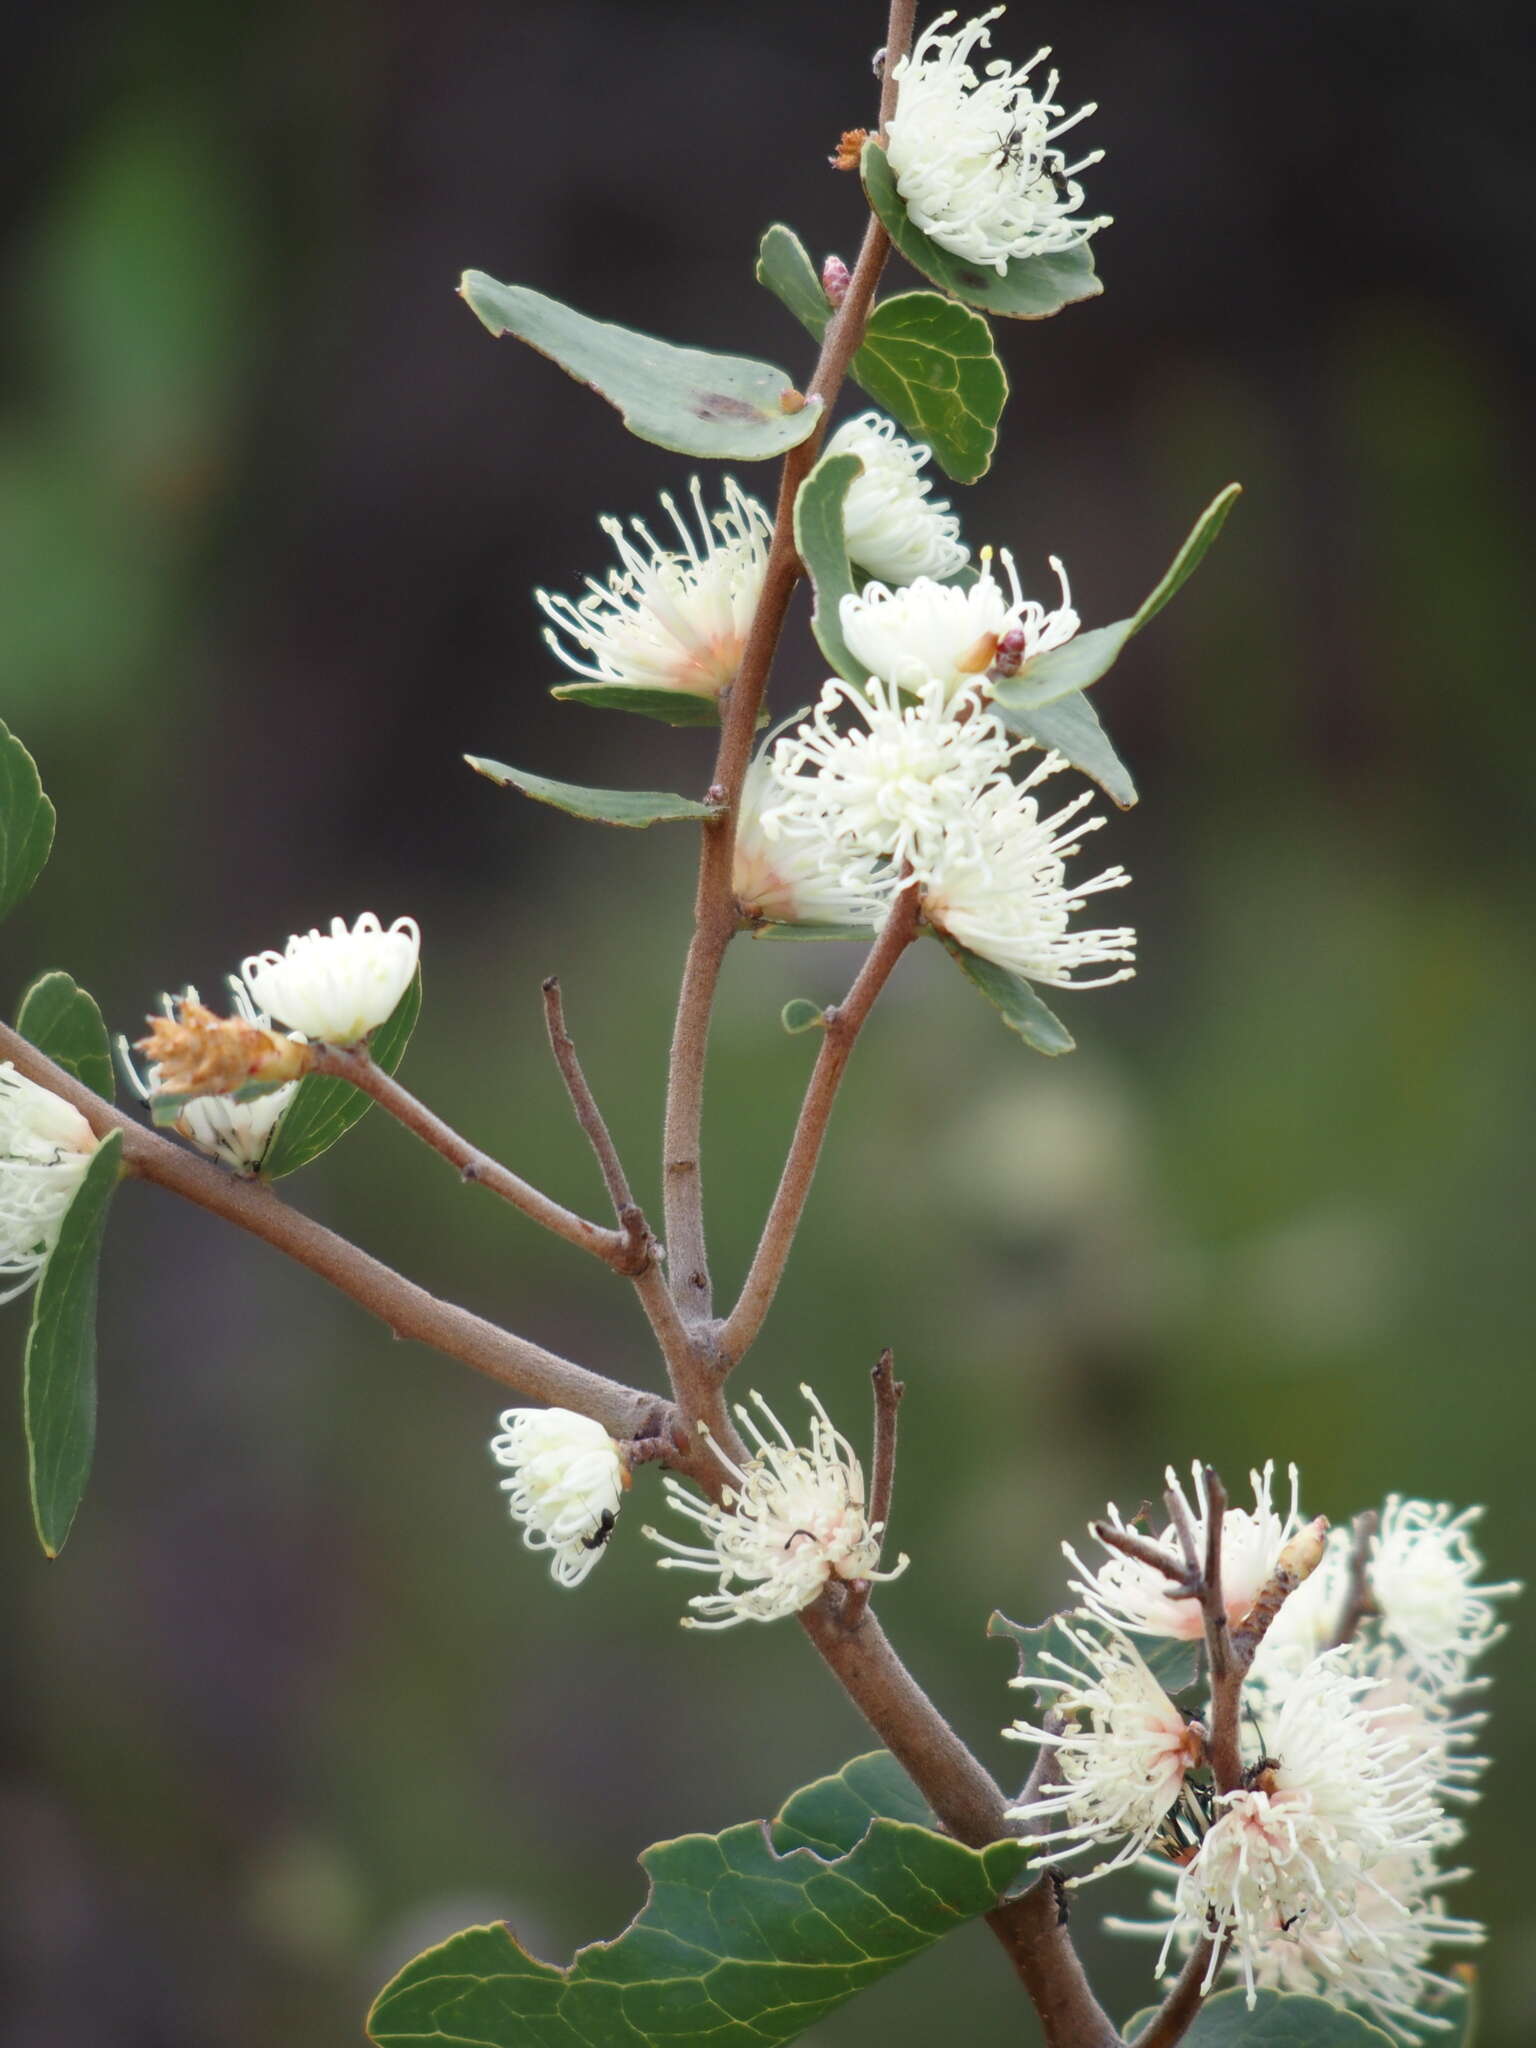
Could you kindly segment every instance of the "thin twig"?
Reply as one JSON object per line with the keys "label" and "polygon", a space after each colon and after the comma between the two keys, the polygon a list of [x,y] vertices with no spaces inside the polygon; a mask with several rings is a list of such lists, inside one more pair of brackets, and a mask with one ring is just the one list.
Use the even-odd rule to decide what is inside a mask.
{"label": "thin twig", "polygon": [[561,1239],[599,1258],[619,1272],[630,1272],[638,1257],[628,1233],[599,1226],[563,1206],[467,1141],[373,1061],[365,1046],[350,1050],[326,1046],[318,1049],[310,1071],[347,1080],[367,1094],[406,1129],[455,1167],[465,1181],[483,1186]]}
{"label": "thin twig", "polygon": [[1177,1562],[1161,1544],[1105,1522],[1093,1522],[1089,1531],[1105,1546],[1161,1572],[1174,1583],[1175,1591],[1170,1597],[1198,1597],[1201,1582],[1198,1576],[1192,1578],[1188,1570]]}
{"label": "thin twig", "polygon": [[[872,1370],[875,1415],[868,1511],[869,1527],[883,1539],[890,1516],[893,1496],[899,1407],[905,1393],[905,1383],[894,1378],[892,1350],[885,1348]],[[845,1629],[860,1627],[867,1612],[873,1581],[861,1579],[852,1582],[840,1616]]]}
{"label": "thin twig", "polygon": [[[693,932],[683,973],[670,1056],[664,1140],[664,1228],[672,1290],[687,1322],[708,1322],[713,1310],[703,1217],[700,1162],[704,1077],[714,996],[725,951],[738,925],[731,884],[739,796],[755,743],[758,713],[795,585],[803,571],[792,537],[794,505],[801,484],[817,459],[829,412],[860,343],[891,242],[876,216],[870,214],[845,298],[824,332],[821,350],[805,396],[821,402],[821,416],[808,439],[789,451],[783,463],[774,525],[762,586],[737,676],[721,700],[721,732],[710,788],[719,813],[703,823]],[[910,45],[916,0],[891,0],[880,121],[887,121],[897,99],[893,70]]]}
{"label": "thin twig", "polygon": [[652,1434],[671,1410],[657,1397],[600,1376],[433,1295],[283,1201],[263,1182],[238,1178],[149,1129],[102,1100],[6,1026],[0,1024],[0,1053],[29,1078],[74,1104],[99,1137],[114,1129],[123,1132],[125,1163],[130,1174],[166,1188],[279,1249],[332,1284],[390,1327],[396,1336],[423,1342],[526,1396],[594,1417],[618,1438]]}
{"label": "thin twig", "polygon": [[900,892],[845,1001],[824,1014],[822,1043],[809,1080],[786,1162],[741,1294],[721,1333],[720,1347],[726,1361],[737,1362],[756,1338],[775,1296],[810,1191],[836,1095],[860,1030],[898,960],[916,935],[918,916],[917,890],[913,887]]}
{"label": "thin twig", "polygon": [[635,1209],[629,1183],[613,1140],[586,1078],[565,1020],[559,977],[549,976],[541,984],[547,1028],[551,1047],[580,1125],[592,1146],[616,1215],[621,1222],[626,1212]]}
{"label": "thin twig", "polygon": [[1369,1576],[1371,1559],[1379,1524],[1379,1513],[1372,1508],[1359,1514],[1353,1520],[1353,1540],[1350,1555],[1345,1602],[1329,1647],[1338,1647],[1352,1640],[1363,1620],[1376,1609]]}

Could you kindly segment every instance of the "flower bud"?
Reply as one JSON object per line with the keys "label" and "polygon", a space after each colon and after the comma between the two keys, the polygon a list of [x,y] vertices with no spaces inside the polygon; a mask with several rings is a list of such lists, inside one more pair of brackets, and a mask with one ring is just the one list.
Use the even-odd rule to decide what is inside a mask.
{"label": "flower bud", "polygon": [[846,263],[837,255],[829,254],[824,261],[821,274],[822,287],[828,302],[834,309],[841,306],[846,296],[851,280],[851,273]]}

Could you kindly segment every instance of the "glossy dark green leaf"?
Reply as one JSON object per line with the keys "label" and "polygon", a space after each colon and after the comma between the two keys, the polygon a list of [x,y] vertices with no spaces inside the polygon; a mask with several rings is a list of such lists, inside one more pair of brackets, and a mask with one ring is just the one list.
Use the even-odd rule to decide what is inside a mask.
{"label": "glossy dark green leaf", "polygon": [[610,2048],[686,2048],[773,2048],[794,2038],[950,1930],[990,1909],[1028,1864],[1028,1845],[1011,1839],[978,1852],[882,1809],[889,1800],[911,1814],[915,1796],[892,1785],[890,1762],[870,1757],[794,1796],[775,1824],[752,1823],[656,1845],[640,1858],[651,1892],[640,1914],[618,1938],[586,1947],[565,1970],[530,1958],[505,1925],[469,1929],[413,1961],[385,1989],[368,2020],[369,2038],[384,2048]]}
{"label": "glossy dark green leaf", "polygon": [[785,1003],[781,1011],[781,1022],[784,1030],[791,1035],[797,1035],[822,1027],[824,1020],[824,1013],[821,1006],[806,998],[794,998]]}
{"label": "glossy dark green leaf", "polygon": [[1128,641],[1160,611],[1188,579],[1216,538],[1242,486],[1234,483],[1226,487],[1206,508],[1159,584],[1130,618],[1083,633],[1027,663],[1015,677],[996,684],[994,696],[999,709],[1012,720],[1015,715],[1027,717],[1098,681],[1112,666]]}
{"label": "glossy dark green leaf", "polygon": [[0,721],[0,917],[4,917],[29,893],[48,857],[54,836],[55,809],[42,789],[35,762],[26,747]]}
{"label": "glossy dark green leaf", "polygon": [[33,1295],[32,1314],[23,1367],[25,1434],[34,1525],[45,1554],[55,1558],[63,1548],[83,1496],[94,1453],[96,1410],[96,1311],[99,1255],[108,1206],[119,1180],[123,1138],[114,1130],[99,1145],[66,1214]]}
{"label": "glossy dark green leaf", "polygon": [[[1391,2048],[1391,2037],[1360,2016],[1308,1995],[1260,1991],[1250,2012],[1244,1990],[1219,1991],[1207,2001],[1182,2037],[1183,2048]],[[1157,2007],[1147,2007],[1126,2024],[1125,2037],[1132,2044],[1156,2014]]]}
{"label": "glossy dark green leaf", "polygon": [[1133,780],[1107,735],[1089,698],[1078,690],[1049,705],[1024,713],[1000,704],[997,708],[1004,723],[1013,731],[1063,755],[1065,759],[1099,785],[1121,809],[1130,808],[1139,800]]}
{"label": "glossy dark green leaf", "polygon": [[884,150],[873,138],[864,145],[860,169],[869,202],[900,254],[925,276],[958,299],[996,315],[1025,319],[1044,318],[1101,292],[1090,247],[1085,243],[1067,251],[1008,263],[1002,273],[946,251],[910,221]]}
{"label": "glossy dark green leaf", "polygon": [[795,502],[794,525],[796,548],[813,584],[812,630],[822,651],[834,670],[846,680],[862,685],[868,678],[868,669],[856,662],[842,638],[839,614],[840,600],[857,589],[848,556],[844,527],[843,507],[847,491],[864,466],[858,457],[850,453],[823,454],[801,486]]}
{"label": "glossy dark green leaf", "polygon": [[493,335],[514,334],[614,405],[633,434],[663,447],[698,457],[752,460],[779,456],[815,430],[821,411],[820,401],[804,402],[785,373],[765,362],[689,349],[588,317],[534,290],[502,284],[478,271],[467,271],[461,280],[460,294]]}
{"label": "glossy dark green leaf", "polygon": [[597,789],[555,781],[485,758],[465,755],[466,761],[475,771],[500,786],[514,788],[529,797],[583,819],[626,828],[644,828],[659,822],[701,820],[718,815],[716,807],[667,792]]}
{"label": "glossy dark green leaf", "polygon": [[557,699],[605,710],[618,710],[647,717],[674,727],[716,726],[719,722],[719,707],[717,698],[694,693],[614,684],[574,683],[554,686],[550,694]]}
{"label": "glossy dark green leaf", "polygon": [[17,1030],[33,1045],[91,1090],[109,1101],[114,1099],[114,1074],[109,1037],[99,1008],[93,998],[61,970],[40,975],[25,992],[17,1016]]}
{"label": "glossy dark green leaf", "polygon": [[[268,1146],[260,1168],[262,1178],[275,1179],[304,1166],[328,1149],[372,1107],[371,1098],[351,1083],[336,1076],[308,1075],[301,1081]],[[368,1044],[372,1061],[386,1072],[393,1074],[400,1065],[419,1016],[422,999],[422,980],[419,968],[392,1015],[371,1034]]]}
{"label": "glossy dark green leaf", "polygon": [[1022,977],[972,952],[948,938],[943,943],[970,980],[996,1008],[1006,1024],[1036,1050],[1053,1057],[1074,1050],[1075,1042],[1066,1028]]}
{"label": "glossy dark green leaf", "polygon": [[[1008,386],[987,322],[978,313],[932,292],[912,292],[881,301],[870,314],[864,341],[850,364],[850,373],[872,399],[929,446],[941,467],[958,482],[975,482],[989,467]],[[777,224],[763,237],[756,276],[819,340],[833,314],[806,251],[790,230]]]}

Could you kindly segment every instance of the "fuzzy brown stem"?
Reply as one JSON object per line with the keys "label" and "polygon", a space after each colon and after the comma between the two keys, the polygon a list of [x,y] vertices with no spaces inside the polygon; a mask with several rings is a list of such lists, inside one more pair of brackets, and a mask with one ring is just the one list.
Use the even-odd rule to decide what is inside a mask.
{"label": "fuzzy brown stem", "polygon": [[160,1185],[264,1240],[320,1276],[389,1326],[396,1336],[422,1342],[526,1396],[592,1416],[617,1437],[652,1435],[670,1409],[657,1396],[611,1381],[433,1295],[281,1200],[266,1182],[238,1178],[141,1125],[94,1094],[7,1027],[0,1025],[0,1054],[26,1076],[74,1104],[99,1137],[114,1129],[123,1132],[125,1166],[133,1176]]}
{"label": "fuzzy brown stem", "polygon": [[1181,2040],[1198,2013],[1204,1997],[1204,1985],[1211,1961],[1212,1943],[1207,1939],[1198,1944],[1187,1960],[1178,1978],[1151,2022],[1136,2038],[1133,2048],[1173,2048]]}
{"label": "fuzzy brown stem", "polygon": [[741,1295],[722,1332],[721,1349],[727,1361],[737,1362],[757,1337],[780,1283],[813,1180],[836,1096],[859,1032],[903,952],[916,936],[918,909],[916,888],[900,892],[845,1001],[823,1015],[823,1039],[806,1091],[784,1169]]}
{"label": "fuzzy brown stem", "polygon": [[1242,1672],[1232,1654],[1222,1583],[1222,1542],[1228,1498],[1223,1483],[1212,1468],[1204,1468],[1207,1528],[1200,1594],[1209,1672],[1211,1711],[1208,1751],[1216,1791],[1225,1794],[1241,1789],[1243,1780],[1240,1739]]}
{"label": "fuzzy brown stem", "polygon": [[1199,1582],[1159,1544],[1104,1522],[1096,1522],[1091,1525],[1091,1533],[1105,1546],[1161,1572],[1174,1583],[1179,1594],[1198,1595]]}
{"label": "fuzzy brown stem", "polygon": [[1345,1600],[1329,1648],[1335,1648],[1351,1641],[1365,1617],[1374,1611],[1374,1601],[1369,1584],[1369,1566],[1379,1523],[1379,1513],[1373,1509],[1364,1511],[1355,1517]]}
{"label": "fuzzy brown stem", "polygon": [[[824,331],[821,350],[805,396],[821,402],[821,417],[810,436],[785,456],[763,584],[734,684],[721,700],[721,733],[709,792],[720,812],[703,823],[693,934],[683,972],[670,1058],[664,1136],[665,1235],[671,1288],[687,1323],[708,1323],[713,1310],[703,1217],[700,1160],[704,1079],[713,1002],[724,954],[738,923],[731,885],[739,797],[754,747],[758,713],[794,587],[803,571],[793,540],[795,496],[818,455],[827,417],[861,340],[891,243],[883,227],[871,213],[846,295]],[[915,0],[894,0],[889,13],[881,107],[882,127],[896,104],[895,68],[911,43]]]}

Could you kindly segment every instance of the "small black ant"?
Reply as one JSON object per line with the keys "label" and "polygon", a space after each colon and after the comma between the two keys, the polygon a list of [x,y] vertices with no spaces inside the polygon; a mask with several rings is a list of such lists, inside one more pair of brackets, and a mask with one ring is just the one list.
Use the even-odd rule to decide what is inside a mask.
{"label": "small black ant", "polygon": [[613,1532],[616,1522],[616,1516],[613,1510],[603,1509],[597,1528],[592,1534],[582,1539],[582,1549],[590,1551],[599,1550],[607,1544]]}
{"label": "small black ant", "polygon": [[1017,168],[1022,168],[1025,161],[1024,149],[1025,132],[1022,126],[1015,125],[996,138],[999,144],[999,152],[994,165],[994,169],[1001,170],[1011,163]]}

